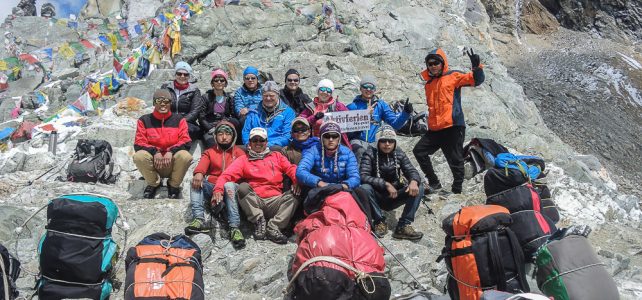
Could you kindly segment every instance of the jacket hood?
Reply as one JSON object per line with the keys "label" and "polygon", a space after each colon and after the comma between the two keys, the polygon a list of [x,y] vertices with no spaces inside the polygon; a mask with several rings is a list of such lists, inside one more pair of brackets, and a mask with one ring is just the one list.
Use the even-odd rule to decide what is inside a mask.
{"label": "jacket hood", "polygon": [[[232,134],[233,138],[231,144],[231,146],[226,150],[224,151],[232,150],[236,144],[237,138],[237,133],[234,124],[224,119],[223,118],[216,126],[214,132],[216,132],[216,129],[223,125],[226,125],[232,128]],[[218,143],[216,147],[218,148]]]}
{"label": "jacket hood", "polygon": [[[426,56],[426,60],[433,56],[439,58],[443,61],[442,75],[448,72],[449,68],[448,60],[446,55],[444,51],[440,48],[436,48],[438,49],[433,50]],[[426,81],[430,80],[433,76],[431,76],[428,69],[426,67],[421,73],[421,75],[422,79]]]}

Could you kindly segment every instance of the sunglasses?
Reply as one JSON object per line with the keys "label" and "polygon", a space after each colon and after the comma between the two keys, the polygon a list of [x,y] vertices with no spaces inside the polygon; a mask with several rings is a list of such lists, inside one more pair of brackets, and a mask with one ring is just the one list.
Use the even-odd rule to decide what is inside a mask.
{"label": "sunglasses", "polygon": [[292,129],[292,133],[304,133],[309,132],[310,128],[306,126],[307,127],[295,128],[297,129]]}
{"label": "sunglasses", "polygon": [[360,88],[366,89],[364,90],[374,91],[376,90],[376,86],[372,84],[364,84],[360,86],[362,87]]}
{"label": "sunglasses", "polygon": [[171,103],[171,99],[163,98],[155,98],[154,100],[154,104],[158,104],[169,105]]}
{"label": "sunglasses", "polygon": [[251,81],[257,80],[257,77],[251,76],[253,77],[244,77],[244,80]]}
{"label": "sunglasses", "polygon": [[339,134],[326,134],[322,136],[324,137],[322,138],[327,139],[337,139],[339,138]]}
{"label": "sunglasses", "polygon": [[379,143],[386,144],[394,144],[396,141],[392,139],[381,139],[380,138]]}
{"label": "sunglasses", "polygon": [[267,140],[262,138],[254,138],[250,139],[250,142],[255,143],[262,143],[267,142]]}
{"label": "sunglasses", "polygon": [[292,79],[288,78],[287,81],[288,82],[299,82],[300,80],[298,78]]}
{"label": "sunglasses", "polygon": [[328,87],[323,87],[319,88],[320,93],[321,92],[324,92],[330,94],[332,93],[332,89]]}
{"label": "sunglasses", "polygon": [[441,65],[441,62],[437,61],[428,61],[427,64],[429,66],[436,66]]}
{"label": "sunglasses", "polygon": [[190,75],[189,73],[177,72],[176,71],[175,75],[181,77],[189,77]]}
{"label": "sunglasses", "polygon": [[212,81],[210,82],[215,83],[224,83],[227,81],[223,78],[215,78],[217,79],[212,79]]}

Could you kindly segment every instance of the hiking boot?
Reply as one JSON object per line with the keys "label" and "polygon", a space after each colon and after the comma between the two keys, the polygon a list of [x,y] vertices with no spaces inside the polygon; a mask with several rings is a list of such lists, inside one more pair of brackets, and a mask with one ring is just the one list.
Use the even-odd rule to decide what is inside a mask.
{"label": "hiking boot", "polygon": [[442,189],[442,184],[441,186],[440,182],[435,182],[437,183],[429,183],[428,185],[427,194],[432,194],[436,193],[440,190]]}
{"label": "hiking boot", "polygon": [[461,194],[462,192],[462,187],[461,185],[457,186],[458,185],[453,185],[451,189],[452,193],[455,194]]}
{"label": "hiking boot", "polygon": [[168,198],[171,199],[179,199],[180,193],[181,192],[180,188],[172,187],[168,185]]}
{"label": "hiking boot", "polygon": [[374,225],[374,232],[377,237],[382,238],[387,234],[388,230],[387,224],[383,221],[381,221]]}
{"label": "hiking boot", "polygon": [[267,238],[271,241],[278,244],[287,244],[288,239],[287,238],[280,230],[272,229],[273,228],[268,228],[266,234],[267,232]]}
{"label": "hiking boot", "polygon": [[264,218],[263,217],[259,217],[259,218],[255,224],[255,228],[254,235],[255,240],[264,240],[266,236],[266,222]]}
{"label": "hiking boot", "polygon": [[205,221],[201,219],[195,218],[189,224],[184,230],[186,235],[192,235],[202,233],[207,233],[211,230],[204,225]]}
{"label": "hiking boot", "polygon": [[146,199],[153,199],[155,195],[158,188],[158,186],[156,187],[148,185],[145,189],[143,193],[143,197]]}
{"label": "hiking boot", "polygon": [[406,225],[402,227],[397,227],[392,235],[393,237],[397,239],[418,240],[422,238],[423,237],[423,233],[414,230],[414,228],[410,225]]}
{"label": "hiking boot", "polygon": [[245,241],[244,237],[242,233],[238,228],[234,227],[230,227],[230,239],[235,249],[241,249],[245,247]]}

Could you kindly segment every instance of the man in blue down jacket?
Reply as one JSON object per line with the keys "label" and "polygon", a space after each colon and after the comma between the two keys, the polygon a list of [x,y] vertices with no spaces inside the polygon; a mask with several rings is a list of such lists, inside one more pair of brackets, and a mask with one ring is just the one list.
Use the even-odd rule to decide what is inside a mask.
{"label": "man in blue down jacket", "polygon": [[279,99],[279,89],[277,84],[273,81],[268,81],[263,85],[262,100],[255,109],[249,110],[243,126],[242,135],[243,143],[248,145],[250,132],[253,128],[260,127],[265,129],[268,133],[268,146],[274,151],[280,150],[280,148],[286,146],[289,142],[291,124],[295,117],[295,112]]}

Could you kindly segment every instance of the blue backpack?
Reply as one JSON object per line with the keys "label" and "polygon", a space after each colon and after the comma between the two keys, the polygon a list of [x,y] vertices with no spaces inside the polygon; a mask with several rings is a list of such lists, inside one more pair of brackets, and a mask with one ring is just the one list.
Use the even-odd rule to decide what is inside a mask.
{"label": "blue backpack", "polygon": [[118,246],[112,236],[112,229],[119,214],[119,210],[116,204],[110,199],[104,196],[92,194],[72,194],[59,196],[50,201],[47,206],[47,220],[46,231],[40,241],[38,249],[40,265],[40,277],[37,282],[37,292],[40,299],[56,299],[73,298],[108,299],[112,289],[111,273],[118,257]]}
{"label": "blue backpack", "polygon": [[150,61],[146,58],[141,56],[139,59],[137,72],[135,76],[139,79],[141,79],[147,76],[150,70]]}
{"label": "blue backpack", "polygon": [[512,169],[519,170],[524,176],[528,177],[529,181],[534,180],[540,177],[545,168],[545,165],[543,159],[535,156],[531,156],[517,155],[510,153],[501,153],[496,156],[495,161],[495,167],[502,169],[507,173],[508,169]]}

